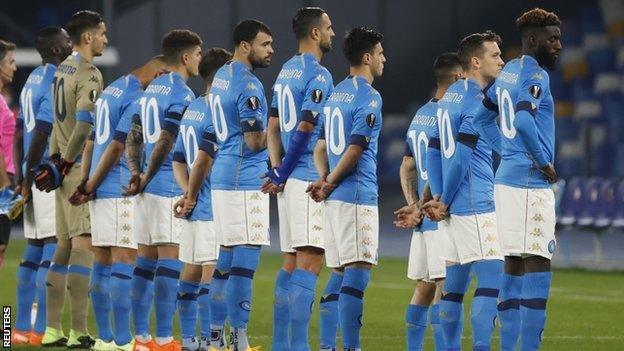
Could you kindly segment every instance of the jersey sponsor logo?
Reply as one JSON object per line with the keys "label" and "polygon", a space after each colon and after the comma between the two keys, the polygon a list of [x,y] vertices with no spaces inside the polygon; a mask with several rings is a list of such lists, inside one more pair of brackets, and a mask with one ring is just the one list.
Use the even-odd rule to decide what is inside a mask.
{"label": "jersey sponsor logo", "polygon": [[325,77],[321,74],[320,74],[316,76],[316,80],[317,80],[321,82],[326,83],[326,81]]}
{"label": "jersey sponsor logo", "polygon": [[533,74],[531,78],[537,80],[543,80],[543,77],[541,73],[536,73],[534,74]]}
{"label": "jersey sponsor logo", "polygon": [[257,88],[255,84],[251,82],[247,84],[246,87],[247,90],[256,90]]}
{"label": "jersey sponsor logo", "polygon": [[[248,99],[247,103],[248,107],[252,110],[256,110],[258,109],[260,105],[258,97],[254,96],[252,96]],[[251,82],[250,84],[252,84]]]}
{"label": "jersey sponsor logo", "polygon": [[184,99],[184,101],[189,102],[190,102],[194,99],[193,98],[190,94],[187,94]]}
{"label": "jersey sponsor logo", "polygon": [[378,102],[376,100],[372,100],[369,104],[369,106],[373,108],[377,108],[378,106]]}
{"label": "jersey sponsor logo", "polygon": [[371,113],[366,116],[366,122],[369,127],[372,128],[374,125],[376,118],[375,114]]}
{"label": "jersey sponsor logo", "polygon": [[541,90],[540,86],[536,85],[532,85],[534,86],[531,86],[529,91],[531,95],[532,96],[537,99],[540,95],[541,94]]}
{"label": "jersey sponsor logo", "polygon": [[312,92],[312,96],[311,97],[313,102],[316,103],[320,103],[322,99],[323,95],[322,91],[320,89],[316,89]]}

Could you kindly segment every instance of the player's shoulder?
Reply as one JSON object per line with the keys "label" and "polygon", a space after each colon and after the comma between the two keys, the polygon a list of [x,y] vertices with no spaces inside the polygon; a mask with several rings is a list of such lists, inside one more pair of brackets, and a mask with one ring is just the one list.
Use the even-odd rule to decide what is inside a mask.
{"label": "player's shoulder", "polygon": [[524,55],[519,59],[519,63],[521,68],[520,74],[520,78],[524,81],[529,80],[536,82],[543,82],[547,83],[549,80],[549,75],[547,71],[539,65],[537,61],[532,56]]}

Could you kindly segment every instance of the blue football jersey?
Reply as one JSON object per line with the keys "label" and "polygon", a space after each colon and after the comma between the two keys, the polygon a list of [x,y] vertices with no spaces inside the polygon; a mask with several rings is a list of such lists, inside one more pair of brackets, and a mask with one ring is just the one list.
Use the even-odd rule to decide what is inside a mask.
{"label": "blue football jersey", "polygon": [[524,55],[507,63],[493,85],[489,89],[487,94],[491,101],[496,102],[499,108],[500,124],[502,134],[501,143],[502,153],[501,162],[496,174],[495,182],[515,187],[530,188],[546,188],[550,187],[548,180],[539,170],[538,165],[529,152],[514,125],[514,121],[518,105],[529,104],[534,113],[537,134],[541,148],[547,161],[554,165],[555,132],[554,109],[554,101],[551,93],[548,73],[537,62],[532,56]]}
{"label": "blue football jersey", "polygon": [[[406,155],[414,158],[417,167],[418,185],[418,194],[422,197],[428,177],[426,166],[426,152],[430,137],[434,134],[437,128],[437,115],[438,103],[437,99],[432,99],[420,108],[417,111],[408,129],[406,139]],[[428,231],[437,230],[438,226],[437,223],[430,220],[425,216],[418,230],[423,232]]]}
{"label": "blue football jersey", "polygon": [[[127,120],[131,119],[134,113],[133,104],[142,92],[142,87],[140,82],[136,76],[130,74],[125,76],[120,77],[103,90],[95,104],[95,115],[93,133],[93,151],[90,174],[94,173],[105,150],[117,134],[115,132],[120,121],[123,118]],[[96,198],[118,198],[122,197],[122,185],[125,186],[128,182],[130,176],[124,154],[123,153],[118,163],[112,168],[99,185],[96,191]],[[125,144],[125,139],[121,140],[116,139]]]}
{"label": "blue football jersey", "polygon": [[[316,113],[320,117],[327,99],[333,89],[333,81],[330,72],[318,62],[315,56],[309,53],[295,55],[284,64],[273,87],[273,97],[269,116],[279,117],[282,145],[286,151],[289,145],[290,139],[294,133],[301,118],[301,111],[306,110]],[[322,123],[318,123],[309,141],[307,150],[298,161],[290,176],[305,181],[314,181],[318,179],[318,174],[314,165],[313,154],[314,147],[318,139]]]}
{"label": "blue football jersey", "polygon": [[[153,150],[162,130],[172,125],[179,126],[180,118],[191,101],[195,99],[194,94],[179,74],[172,72],[160,76],[153,80],[139,99],[140,115],[140,121],[143,132],[143,144],[145,156],[145,166],[148,164]],[[179,196],[183,192],[174,179],[172,168],[173,147],[160,168],[145,188],[145,193],[168,197]]]}
{"label": "blue football jersey", "polygon": [[[447,185],[448,170],[454,157],[460,157],[456,151],[457,145],[463,136],[470,138],[478,135],[473,126],[474,115],[482,103],[484,96],[478,84],[473,79],[460,79],[449,87],[443,98],[439,101],[438,118],[438,131],[434,133],[434,137],[440,139],[440,149],[442,160],[443,197],[448,192]],[[479,137],[469,162],[468,172],[460,181],[459,186],[454,194],[449,194],[449,213],[457,215],[464,215],[485,213],[494,211],[492,155],[492,148],[487,142]]]}
{"label": "blue football jersey", "polygon": [[[35,128],[36,128],[49,135],[52,130],[53,121],[52,106],[52,91],[51,87],[53,78],[57,68],[54,64],[45,64],[32,71],[27,80],[20,94],[20,111],[18,115],[18,123],[23,124],[23,152],[25,164]],[[48,147],[43,155],[44,159],[48,157]]]}
{"label": "blue football jersey", "polygon": [[258,152],[250,149],[245,143],[243,128],[258,128],[254,130],[265,130],[268,110],[263,85],[246,65],[238,61],[231,61],[220,68],[216,74],[209,95],[209,100],[216,139],[219,151],[213,165],[211,177],[211,184],[213,189],[224,190],[260,190],[263,181],[259,178],[267,171],[267,151],[263,150]]}
{"label": "blue football jersey", "polygon": [[324,111],[324,126],[330,172],[334,169],[350,144],[362,145],[365,149],[355,168],[344,178],[326,200],[337,200],[350,203],[365,205],[377,205],[378,196],[377,173],[377,163],[378,141],[382,123],[382,96],[361,76],[349,76],[337,85],[325,104]]}
{"label": "blue football jersey", "polygon": [[[186,164],[189,175],[197,157],[204,132],[210,127],[207,124],[211,117],[208,98],[205,94],[196,99],[189,105],[184,114],[180,124],[180,131],[176,143],[173,161],[181,162]],[[203,182],[197,199],[197,203],[194,210],[188,220],[213,221],[210,179],[209,175]]]}

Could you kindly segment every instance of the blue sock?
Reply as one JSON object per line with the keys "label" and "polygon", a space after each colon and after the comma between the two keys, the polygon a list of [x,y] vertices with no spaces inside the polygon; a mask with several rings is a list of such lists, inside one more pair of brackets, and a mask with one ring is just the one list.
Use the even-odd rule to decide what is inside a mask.
{"label": "blue sock", "polygon": [[343,275],[332,271],[321,297],[319,306],[320,312],[320,345],[321,349],[331,349],[336,347],[336,336],[339,323],[339,319],[338,302],[340,290],[343,280]]}
{"label": "blue sock", "polygon": [[114,263],[111,267],[110,290],[111,301],[113,313],[113,320],[114,340],[116,344],[120,346],[128,344],[132,341],[132,336],[130,328],[130,321],[131,301],[130,294],[132,283],[132,276],[134,268],[132,265],[124,263]]}
{"label": "blue sock", "polygon": [[210,291],[209,293],[211,316],[211,325],[223,328],[227,315],[227,306],[225,300],[225,289],[229,278],[229,274],[232,262],[233,254],[232,250],[225,250],[221,249],[219,255],[214,273]]}
{"label": "blue sock", "polygon": [[338,303],[339,307],[339,316],[343,339],[343,348],[360,348],[360,330],[362,326],[363,310],[363,295],[370,278],[370,270],[361,268],[350,267],[345,269],[343,283],[341,289]]}
{"label": "blue sock", "polygon": [[461,265],[446,266],[446,277],[444,285],[443,294],[440,303],[440,324],[444,333],[447,351],[459,351],[461,348],[461,340],[463,329],[463,298],[470,282],[471,263]]}
{"label": "blue sock", "polygon": [[546,306],[552,279],[552,272],[536,272],[532,273],[525,273],[523,281],[522,291],[521,312],[522,327],[521,346],[521,351],[537,350],[539,349],[546,320]]}
{"label": "blue sock", "polygon": [[131,298],[135,335],[140,336],[146,336],[150,335],[149,326],[150,312],[152,300],[154,296],[154,275],[156,268],[157,261],[139,256],[136,261],[136,266],[133,272],[131,294]]}
{"label": "blue sock", "polygon": [[432,329],[433,339],[434,337],[435,350],[442,351],[446,349],[446,344],[444,338],[444,334],[440,324],[439,307],[439,302],[431,306],[430,310],[429,319]]}
{"label": "blue sock", "polygon": [[97,262],[94,262],[93,266],[89,291],[94,313],[94,315],[98,329],[98,337],[104,341],[109,342],[113,339],[113,335],[110,321],[111,303],[109,286],[111,271],[111,265],[103,265]]}
{"label": "blue sock", "polygon": [[230,275],[226,287],[226,294],[227,314],[232,328],[246,328],[251,308],[252,284],[253,276],[258,265],[261,251],[259,247],[241,246],[235,246],[233,252],[232,265],[230,271]]}
{"label": "blue sock", "polygon": [[200,335],[205,338],[210,338],[210,326],[211,322],[210,303],[210,298],[209,294],[210,290],[210,283],[202,283],[199,290],[197,300],[199,308],[198,310],[200,323]]}
{"label": "blue sock", "polygon": [[36,275],[42,255],[43,247],[28,244],[25,249],[22,260],[17,271],[17,310],[16,329],[22,332],[31,332],[31,313],[32,307],[36,294]]}
{"label": "blue sock", "polygon": [[46,311],[47,307],[46,288],[46,279],[49,268],[56,249],[57,243],[48,243],[43,246],[43,251],[40,264],[36,276],[37,302],[38,305],[36,319],[34,327],[34,332],[40,335],[44,334],[46,326]]}
{"label": "blue sock", "polygon": [[292,351],[309,351],[308,334],[309,324],[311,317],[312,307],[314,300],[317,275],[309,271],[300,269],[295,269],[292,274],[289,286],[289,304],[291,331],[291,341],[290,343]]}
{"label": "blue sock", "polygon": [[285,351],[290,350],[289,341],[289,323],[290,319],[289,308],[289,282],[292,274],[280,268],[275,284],[273,314],[273,333],[272,350],[281,351]]}
{"label": "blue sock", "polygon": [[178,308],[180,327],[182,338],[191,338],[196,336],[197,314],[198,312],[197,295],[199,291],[199,283],[188,281],[180,281],[179,285],[177,298],[178,302]]}
{"label": "blue sock", "polygon": [[429,307],[422,305],[410,304],[407,309],[405,318],[407,325],[407,351],[419,351],[423,350],[423,346],[425,334],[427,327],[427,323]]}
{"label": "blue sock", "polygon": [[499,292],[502,280],[503,266],[504,262],[501,260],[482,260],[473,262],[472,267],[477,279],[477,285],[471,307],[471,323],[473,339],[473,350],[478,351],[490,351],[492,333],[494,330],[497,313],[497,304]]}
{"label": "blue sock", "polygon": [[498,313],[501,324],[500,337],[500,345],[501,351],[515,351],[519,337],[521,328],[520,309],[520,302],[522,295],[522,289],[523,277],[507,274],[503,274],[503,278],[500,293],[500,301],[498,305]]}
{"label": "blue sock", "polygon": [[176,259],[158,259],[154,279],[154,301],[156,320],[156,337],[171,337],[173,334],[173,319],[175,314],[177,293],[178,289],[179,277],[183,264],[182,262]]}

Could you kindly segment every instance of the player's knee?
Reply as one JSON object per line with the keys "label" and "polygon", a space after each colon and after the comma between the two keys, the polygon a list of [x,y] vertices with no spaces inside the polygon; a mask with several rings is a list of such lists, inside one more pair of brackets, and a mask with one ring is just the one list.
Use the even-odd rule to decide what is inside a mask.
{"label": "player's knee", "polygon": [[88,250],[92,250],[91,242],[91,238],[90,234],[86,233],[74,237],[70,239],[72,247],[77,248]]}
{"label": "player's knee", "polygon": [[297,258],[295,253],[285,253],[284,256],[284,261],[282,267],[283,270],[289,273],[293,273],[292,272],[296,267],[297,262]]}
{"label": "player's knee", "polygon": [[551,271],[551,263],[550,259],[540,256],[529,256],[524,259],[524,265],[525,273],[543,272],[547,272]]}
{"label": "player's knee", "polygon": [[138,248],[137,252],[138,256],[153,260],[157,260],[158,258],[158,251],[156,247],[148,245],[138,244]]}
{"label": "player's knee", "polygon": [[[92,249],[94,256],[95,261],[100,264],[103,265],[108,265],[112,264],[111,253],[109,248],[99,247],[95,247],[95,245]],[[78,248],[80,247],[75,247]]]}
{"label": "player's knee", "polygon": [[199,282],[202,276],[202,269],[201,265],[197,265],[185,263],[183,269],[183,270],[180,276],[180,280],[188,281]]}
{"label": "player's knee", "polygon": [[423,281],[422,280],[417,283],[412,299],[412,304],[415,304],[427,306],[430,305],[434,298],[436,290],[436,283]]}
{"label": "player's knee", "polygon": [[371,270],[373,265],[371,263],[365,262],[360,262],[355,262],[347,264],[340,268],[344,269],[343,270],[343,272],[345,268],[358,268]]}
{"label": "player's knee", "polygon": [[53,261],[56,264],[64,266],[68,266],[69,260],[71,250],[71,246],[68,241],[62,240],[61,239],[58,243],[57,247],[54,254]]}
{"label": "player's knee", "polygon": [[157,247],[157,251],[158,259],[178,259],[178,257],[179,249],[177,245],[160,245]]}

